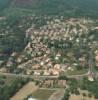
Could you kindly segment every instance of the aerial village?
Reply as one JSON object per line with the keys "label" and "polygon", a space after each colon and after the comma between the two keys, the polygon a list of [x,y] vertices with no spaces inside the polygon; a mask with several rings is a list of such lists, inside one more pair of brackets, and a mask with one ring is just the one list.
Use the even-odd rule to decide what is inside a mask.
{"label": "aerial village", "polygon": [[[87,76],[89,81],[93,82],[94,80],[95,75],[94,70],[94,66],[98,67],[98,50],[97,45],[98,47],[98,42],[93,34],[90,34],[90,31],[95,31],[98,29],[97,26],[94,26],[95,22],[94,20],[82,18],[76,18],[64,19],[63,17],[59,18],[55,18],[51,20],[50,21],[50,16],[49,18],[45,17],[46,21],[47,20],[45,24],[41,26],[37,27],[33,22],[31,26],[31,27],[27,29],[25,33],[25,37],[28,41],[27,45],[21,53],[13,52],[10,56],[6,62],[2,61],[0,61],[0,65],[2,66],[3,63],[3,67],[1,67],[0,68],[0,73],[3,73],[5,76],[8,72],[10,76],[11,75],[17,76],[21,76],[25,78],[33,78],[36,83],[41,89],[46,88],[55,88],[53,89],[60,88],[67,88],[69,84],[66,77],[71,78],[80,79],[86,76]],[[22,27],[21,23],[18,27]],[[64,96],[64,92],[63,90],[63,94]],[[98,76],[98,75],[96,75],[97,78]],[[33,19],[33,17],[30,18]]]}
{"label": "aerial village", "polygon": [[[12,73],[23,74],[30,75],[34,75],[41,76],[39,75],[46,76],[58,76],[62,74],[65,74],[66,76],[67,72],[68,72],[76,70],[76,69],[78,65],[81,70],[83,67],[83,70],[86,69],[85,71],[87,70],[88,64],[88,57],[87,52],[85,47],[94,48],[91,46],[97,45],[97,41],[95,40],[94,39],[94,35],[89,35],[89,33],[91,30],[95,30],[98,28],[91,25],[94,24],[94,21],[90,19],[80,18],[82,19],[77,19],[73,18],[65,20],[64,19],[62,16],[60,19],[54,19],[51,21],[47,21],[46,24],[38,28],[33,24],[32,25],[26,32],[26,38],[30,39],[27,45],[22,53],[18,55],[16,52],[13,52],[6,63],[5,67],[1,68],[0,71],[0,72],[4,72],[6,73],[10,72],[11,65],[12,67],[15,61],[16,65],[18,66],[14,68],[16,69],[13,69]],[[97,67],[98,58],[97,56],[98,54],[96,49],[94,56],[94,57],[96,61],[96,65]],[[78,54],[78,50],[80,50],[80,53],[82,54]],[[92,42],[88,42],[88,39],[91,41]],[[80,46],[82,47],[79,49],[78,48]],[[86,37],[88,36],[89,37],[87,39]],[[2,60],[1,63],[2,65]]]}

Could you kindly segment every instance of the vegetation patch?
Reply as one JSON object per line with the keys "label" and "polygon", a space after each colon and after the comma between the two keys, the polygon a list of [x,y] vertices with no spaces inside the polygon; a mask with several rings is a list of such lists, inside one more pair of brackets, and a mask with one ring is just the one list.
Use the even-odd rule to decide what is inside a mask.
{"label": "vegetation patch", "polygon": [[1,76],[0,77],[0,100],[9,100],[11,96],[12,96],[24,85],[29,81],[26,79],[16,78],[16,79],[11,77]]}
{"label": "vegetation patch", "polygon": [[39,89],[31,95],[33,96],[31,97],[41,100],[48,100],[48,98],[56,91],[54,90],[43,89]]}
{"label": "vegetation patch", "polygon": [[86,69],[82,69],[80,70],[67,70],[67,75],[82,75],[87,73],[87,70]]}

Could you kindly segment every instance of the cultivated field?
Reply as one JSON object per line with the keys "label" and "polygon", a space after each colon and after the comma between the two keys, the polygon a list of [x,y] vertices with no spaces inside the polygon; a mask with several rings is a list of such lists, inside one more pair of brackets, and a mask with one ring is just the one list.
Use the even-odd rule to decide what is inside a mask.
{"label": "cultivated field", "polygon": [[37,91],[32,94],[32,97],[37,99],[40,100],[48,100],[48,98],[56,91],[54,90],[42,89],[38,89]]}
{"label": "cultivated field", "polygon": [[35,85],[33,82],[30,82],[27,84],[14,95],[16,96],[14,96],[9,100],[22,100],[28,96],[30,94],[34,92],[39,88],[36,86]]}

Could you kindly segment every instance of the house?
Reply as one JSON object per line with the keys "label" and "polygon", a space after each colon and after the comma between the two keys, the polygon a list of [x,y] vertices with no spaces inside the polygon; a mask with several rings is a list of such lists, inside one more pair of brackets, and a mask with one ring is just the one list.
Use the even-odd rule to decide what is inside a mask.
{"label": "house", "polygon": [[0,68],[0,72],[6,73],[7,71],[7,69],[3,67],[4,68]]}
{"label": "house", "polygon": [[43,60],[42,62],[41,60],[40,65],[43,66],[44,64]]}
{"label": "house", "polygon": [[62,72],[63,71],[67,70],[68,66],[68,64],[62,64],[61,67]]}
{"label": "house", "polygon": [[59,60],[59,57],[57,56],[56,55],[55,60]]}
{"label": "house", "polygon": [[27,69],[26,72],[27,75],[31,75],[32,74],[32,70]]}
{"label": "house", "polygon": [[28,100],[38,100],[36,98],[30,97],[29,96]]}
{"label": "house", "polygon": [[46,87],[53,86],[53,82],[55,81],[52,80],[45,80],[44,84],[42,85]]}
{"label": "house", "polygon": [[61,66],[60,64],[55,64],[54,67],[54,69],[60,70]]}
{"label": "house", "polygon": [[58,76],[59,76],[59,70],[57,70],[53,69],[52,72],[53,75]]}
{"label": "house", "polygon": [[78,63],[73,63],[73,66],[78,66]]}
{"label": "house", "polygon": [[47,70],[45,70],[43,74],[44,75],[48,76],[49,74],[50,76],[50,72]]}
{"label": "house", "polygon": [[67,82],[66,80],[58,80],[58,85],[64,87],[66,86]]}
{"label": "house", "polygon": [[95,54],[98,55],[98,50],[97,51],[96,49]]}
{"label": "house", "polygon": [[88,80],[90,81],[94,81],[93,75],[95,74],[90,71],[88,73]]}
{"label": "house", "polygon": [[44,61],[47,63],[51,61],[50,60],[52,59],[48,58]]}
{"label": "house", "polygon": [[14,52],[11,54],[11,57],[15,57],[17,54],[18,53]]}
{"label": "house", "polygon": [[59,52],[55,55],[58,57],[62,56],[61,55]]}
{"label": "house", "polygon": [[53,65],[51,61],[47,63],[48,68],[49,67],[52,67]]}
{"label": "house", "polygon": [[94,81],[94,79],[91,74],[90,76],[89,74],[88,79],[90,81]]}
{"label": "house", "polygon": [[5,20],[7,18],[5,17],[0,17],[0,20]]}
{"label": "house", "polygon": [[23,66],[21,63],[18,67],[17,65],[17,68],[22,69],[24,69],[25,68],[23,63]]}
{"label": "house", "polygon": [[79,59],[80,62],[85,62],[86,58],[85,60],[85,57],[82,57],[80,58]]}
{"label": "house", "polygon": [[34,65],[33,64],[32,69],[38,70],[41,66],[38,64]]}
{"label": "house", "polygon": [[98,27],[93,28],[96,30],[98,30]]}
{"label": "house", "polygon": [[98,54],[95,58],[96,61],[98,61]]}
{"label": "house", "polygon": [[41,74],[40,71],[36,70],[38,71],[34,71],[34,75],[38,75],[39,76]]}
{"label": "house", "polygon": [[98,62],[96,62],[96,66],[98,66]]}
{"label": "house", "polygon": [[4,61],[0,60],[0,67],[2,65]]}
{"label": "house", "polygon": [[20,57],[18,57],[16,61],[17,63],[21,63],[22,62],[22,58]]}
{"label": "house", "polygon": [[13,65],[13,62],[9,60],[6,65],[7,66],[9,67]]}
{"label": "house", "polygon": [[98,65],[98,55],[96,56],[95,57],[96,63],[95,61],[97,67]]}

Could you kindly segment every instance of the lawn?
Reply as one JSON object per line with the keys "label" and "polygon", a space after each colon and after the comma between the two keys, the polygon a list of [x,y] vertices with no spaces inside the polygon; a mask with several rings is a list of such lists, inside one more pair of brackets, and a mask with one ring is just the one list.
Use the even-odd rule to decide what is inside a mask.
{"label": "lawn", "polygon": [[87,70],[86,69],[82,69],[80,70],[69,70],[67,71],[67,75],[80,75],[88,73],[87,72]]}
{"label": "lawn", "polygon": [[32,97],[37,99],[40,100],[48,100],[48,98],[56,91],[54,90],[41,89],[38,89],[37,91],[32,94]]}

